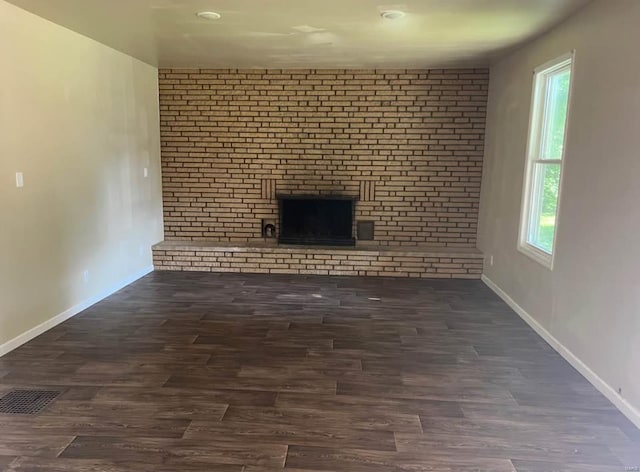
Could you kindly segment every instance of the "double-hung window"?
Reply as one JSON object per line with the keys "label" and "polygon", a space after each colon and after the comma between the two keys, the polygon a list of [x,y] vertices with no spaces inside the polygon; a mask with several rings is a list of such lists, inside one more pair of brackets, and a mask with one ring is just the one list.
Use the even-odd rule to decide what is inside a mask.
{"label": "double-hung window", "polygon": [[527,161],[518,249],[547,267],[552,268],[563,162],[565,148],[566,128],[570,96],[573,52],[540,67],[535,70],[527,156]]}

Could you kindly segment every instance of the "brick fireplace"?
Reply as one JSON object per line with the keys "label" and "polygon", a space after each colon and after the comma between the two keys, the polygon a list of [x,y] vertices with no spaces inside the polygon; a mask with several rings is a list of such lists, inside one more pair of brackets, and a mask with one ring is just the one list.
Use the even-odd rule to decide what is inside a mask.
{"label": "brick fireplace", "polygon": [[279,236],[282,229],[278,201],[286,196],[348,197],[354,201],[353,226],[364,221],[375,226],[374,241],[355,241],[355,248],[337,255],[355,257],[373,250],[379,271],[360,267],[355,271],[364,275],[399,274],[417,276],[479,276],[483,257],[475,250],[488,82],[486,69],[424,70],[163,70],[159,73],[165,239],[153,252],[159,269],[264,271],[270,269],[261,260],[266,252],[283,268],[278,255],[297,254],[296,269],[331,273],[332,269],[311,262],[336,252],[320,248],[296,248],[287,254],[276,239],[263,239],[265,222],[272,222]]}

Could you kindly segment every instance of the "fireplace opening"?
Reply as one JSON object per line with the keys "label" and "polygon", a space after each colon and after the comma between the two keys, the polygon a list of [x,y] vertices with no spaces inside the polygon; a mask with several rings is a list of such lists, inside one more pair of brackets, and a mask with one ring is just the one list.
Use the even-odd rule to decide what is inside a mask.
{"label": "fireplace opening", "polygon": [[280,196],[279,201],[280,229],[279,243],[286,244],[323,245],[332,245],[351,246],[356,244],[353,235],[353,219],[355,202],[354,198],[344,197],[292,196]]}

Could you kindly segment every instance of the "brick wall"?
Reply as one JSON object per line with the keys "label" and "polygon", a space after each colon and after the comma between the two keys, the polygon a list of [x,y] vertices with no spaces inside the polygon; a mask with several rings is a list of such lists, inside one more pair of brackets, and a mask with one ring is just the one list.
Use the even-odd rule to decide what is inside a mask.
{"label": "brick wall", "polygon": [[375,221],[375,241],[390,246],[417,245],[475,247],[488,83],[487,69],[383,71],[327,70],[260,71],[256,70],[159,70],[165,240],[188,240],[245,241],[260,237],[262,219],[277,219],[276,194],[339,194],[359,197],[355,219]]}

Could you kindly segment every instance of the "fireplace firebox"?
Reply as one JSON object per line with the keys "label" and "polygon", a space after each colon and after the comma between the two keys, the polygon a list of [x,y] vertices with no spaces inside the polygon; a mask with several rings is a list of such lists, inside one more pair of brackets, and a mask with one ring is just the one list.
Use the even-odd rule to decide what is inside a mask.
{"label": "fireplace firebox", "polygon": [[332,196],[323,197],[317,196],[278,196],[279,206],[280,228],[279,242],[283,244],[326,245],[352,246],[356,243],[353,234],[353,222],[355,206],[355,199],[350,197]]}

